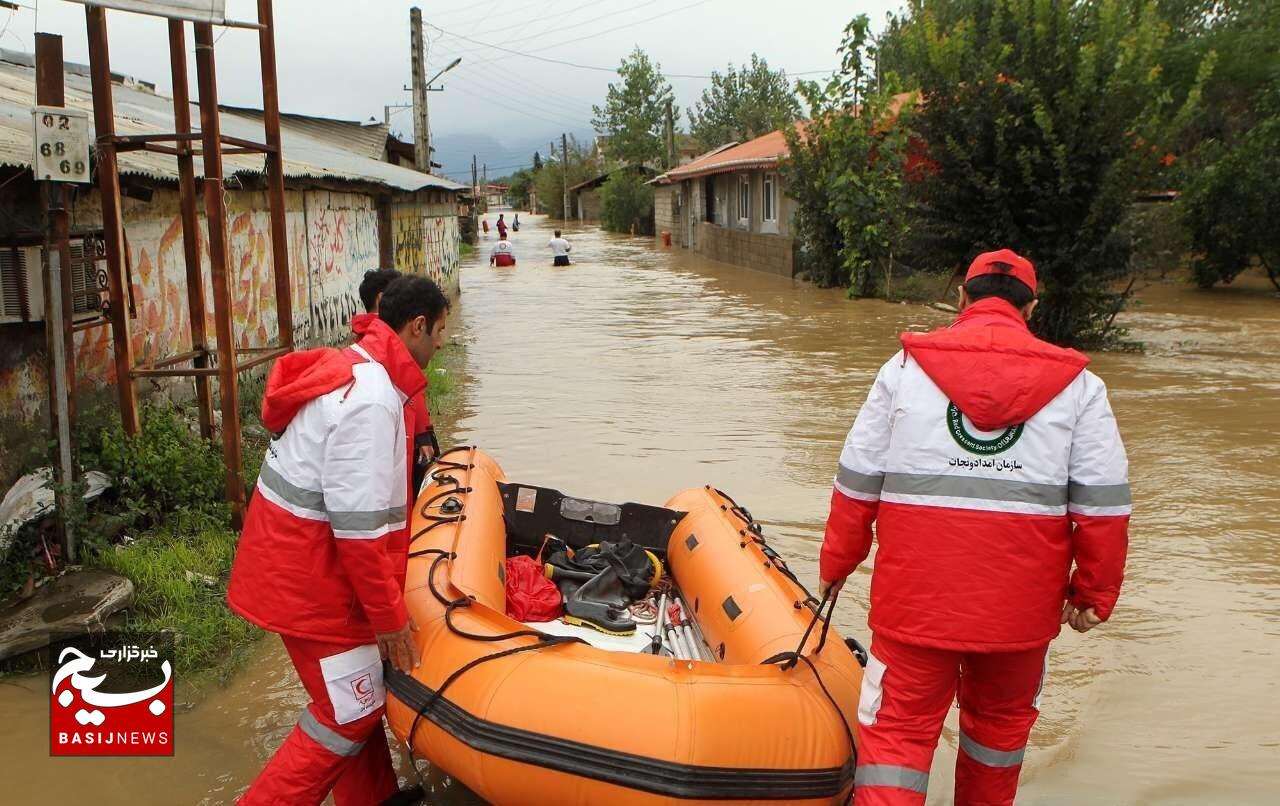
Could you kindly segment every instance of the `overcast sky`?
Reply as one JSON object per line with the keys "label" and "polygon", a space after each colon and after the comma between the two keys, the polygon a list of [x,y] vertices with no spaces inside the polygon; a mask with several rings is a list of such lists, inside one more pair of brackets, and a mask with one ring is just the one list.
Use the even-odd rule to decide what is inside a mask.
{"label": "overcast sky", "polygon": [[[506,143],[590,129],[591,104],[601,102],[612,73],[546,62],[493,49],[491,45],[591,67],[613,68],[637,43],[662,65],[664,72],[698,75],[747,61],[753,51],[792,74],[832,70],[842,29],[855,13],[867,13],[878,30],[888,10],[899,7],[897,0],[852,3],[844,0],[418,0],[428,26],[430,74],[460,55],[464,63],[441,79],[446,90],[429,95],[433,137],[484,132]],[[416,3],[397,0],[275,0],[281,108],[285,111],[355,120],[382,119],[384,105],[407,103],[410,95],[401,88],[409,82],[409,8]],[[167,93],[170,81],[164,21],[122,12],[108,12],[113,69],[156,83]],[[16,0],[39,9],[0,10],[0,47],[32,51],[35,28],[63,35],[67,60],[87,62],[83,6],[60,0]],[[222,28],[217,52],[221,101],[233,105],[260,105],[256,33]],[[687,109],[707,84],[706,78],[671,78],[680,105]],[[256,0],[227,0],[228,17],[255,20]],[[412,134],[411,116],[402,110],[392,118],[393,129]]]}

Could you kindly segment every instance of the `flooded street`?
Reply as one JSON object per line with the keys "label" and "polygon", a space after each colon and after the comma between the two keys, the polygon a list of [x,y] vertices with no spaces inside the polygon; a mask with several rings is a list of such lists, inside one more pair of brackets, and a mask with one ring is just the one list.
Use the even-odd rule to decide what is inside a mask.
{"label": "flooded street", "polygon": [[[437,425],[447,442],[477,444],[496,456],[509,476],[591,498],[659,504],[683,488],[711,482],[732,495],[765,523],[767,537],[806,583],[816,587],[818,551],[839,447],[878,368],[896,349],[898,332],[944,325],[950,316],[921,306],[846,300],[840,290],[821,290],[656,247],[652,241],[568,230],[576,266],[552,268],[542,220],[528,215],[514,239],[518,268],[488,269],[489,239],[462,265],[462,295],[449,328],[464,348],[455,409]],[[1204,295],[1182,286],[1150,286],[1124,321],[1146,353],[1097,355],[1092,368],[1107,382],[1130,458],[1134,505],[1128,580],[1112,621],[1084,637],[1068,632],[1052,645],[1043,709],[1022,776],[1022,803],[1272,803],[1280,785],[1280,524],[1280,302],[1266,292],[1232,289]],[[250,669],[176,720],[176,759],[50,759],[48,753],[45,677],[0,684],[6,728],[0,736],[5,786],[0,802],[230,803],[292,727],[304,699],[277,639],[268,638]],[[837,621],[845,633],[866,641],[867,567],[847,586]],[[933,765],[930,803],[948,803],[956,743],[954,712]]]}

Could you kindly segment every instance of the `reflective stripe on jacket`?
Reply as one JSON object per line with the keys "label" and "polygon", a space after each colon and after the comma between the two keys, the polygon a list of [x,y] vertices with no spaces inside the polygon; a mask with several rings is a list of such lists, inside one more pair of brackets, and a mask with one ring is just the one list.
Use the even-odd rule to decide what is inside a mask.
{"label": "reflective stripe on jacket", "polygon": [[874,521],[878,546],[871,588],[871,629],[905,642],[947,649],[989,651],[1031,648],[1056,636],[1064,597],[1107,618],[1115,604],[1123,576],[1130,505],[1126,456],[1102,381],[1083,368],[1084,356],[1044,344],[1030,335],[1016,310],[999,300],[983,300],[967,309],[952,329],[935,334],[903,336],[906,348],[882,367],[841,452],[821,557],[822,579],[842,579],[869,555]]}
{"label": "reflective stripe on jacket", "polygon": [[[373,323],[359,343],[343,353],[350,365],[349,380],[335,386],[332,374],[308,391],[308,379],[318,374],[305,364],[306,354],[294,366],[273,368],[264,411],[277,399],[289,397],[297,407],[281,416],[288,424],[268,448],[237,551],[228,592],[229,605],[247,619],[270,631],[314,640],[371,642],[375,633],[398,631],[408,620],[402,594],[407,535],[406,401],[420,393],[425,381],[399,337],[380,321]],[[333,351],[316,351],[316,363],[333,363]]]}

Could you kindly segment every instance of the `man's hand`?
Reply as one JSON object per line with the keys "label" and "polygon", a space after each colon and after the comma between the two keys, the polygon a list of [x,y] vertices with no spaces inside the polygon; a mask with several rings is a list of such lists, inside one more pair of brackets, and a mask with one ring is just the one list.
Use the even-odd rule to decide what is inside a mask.
{"label": "man's hand", "polygon": [[419,665],[419,655],[412,635],[418,630],[411,617],[404,627],[395,632],[375,634],[380,655],[391,663],[393,667],[405,673],[409,673]]}
{"label": "man's hand", "polygon": [[435,448],[431,445],[423,445],[418,448],[419,463],[423,465],[429,465],[436,457],[436,453]]}
{"label": "man's hand", "polygon": [[1061,615],[1060,623],[1069,625],[1078,632],[1084,633],[1101,623],[1101,619],[1096,615],[1095,608],[1077,609],[1070,601],[1064,603]]}
{"label": "man's hand", "polygon": [[841,578],[833,581],[821,580],[820,592],[823,599],[838,595],[844,586],[846,578]]}

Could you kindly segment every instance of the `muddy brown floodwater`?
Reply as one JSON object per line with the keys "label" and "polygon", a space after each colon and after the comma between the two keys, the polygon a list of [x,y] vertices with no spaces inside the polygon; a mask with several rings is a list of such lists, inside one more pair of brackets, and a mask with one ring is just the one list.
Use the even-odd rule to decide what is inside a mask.
{"label": "muddy brown floodwater", "polygon": [[[463,262],[461,300],[451,329],[465,346],[458,405],[440,429],[455,442],[476,443],[496,455],[510,477],[604,500],[661,503],[681,488],[713,482],[749,507],[804,580],[816,583],[816,560],[834,468],[843,439],[879,365],[895,351],[898,332],[944,324],[948,315],[915,305],[847,301],[839,291],[821,290],[654,247],[652,241],[570,231],[576,266],[551,268],[544,222],[528,215],[513,239],[520,262],[516,269],[489,270],[481,253]],[[1260,286],[1204,294],[1180,285],[1153,285],[1123,321],[1147,346],[1145,354],[1099,354],[1092,367],[1107,381],[1129,454],[1135,506],[1128,579],[1113,621],[1087,635],[1064,634],[1053,644],[1043,710],[1022,777],[1022,803],[1274,803],[1280,785],[1280,301]],[[254,662],[231,683],[176,718],[176,757],[141,760],[48,758],[48,701],[43,677],[0,684],[2,803],[231,803],[291,727],[304,700],[277,640],[268,637]],[[845,634],[865,639],[868,568],[850,582],[837,619]],[[954,712],[934,762],[930,803],[948,802],[956,744]],[[444,785],[440,802],[474,803],[467,793]]]}

